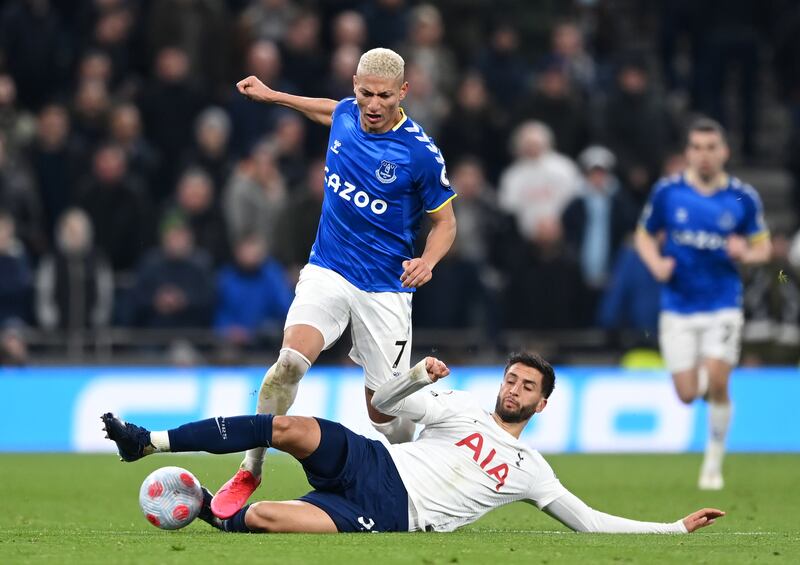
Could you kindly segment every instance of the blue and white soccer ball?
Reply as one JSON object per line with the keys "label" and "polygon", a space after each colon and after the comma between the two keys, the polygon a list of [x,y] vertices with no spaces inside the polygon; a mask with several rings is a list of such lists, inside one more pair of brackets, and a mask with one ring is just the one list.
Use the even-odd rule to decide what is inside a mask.
{"label": "blue and white soccer ball", "polygon": [[143,482],[139,494],[140,506],[147,520],[152,524],[162,529],[171,530],[185,527],[197,517],[202,507],[203,501],[203,496],[199,482],[193,474],[187,470],[176,466],[166,466],[153,471]]}

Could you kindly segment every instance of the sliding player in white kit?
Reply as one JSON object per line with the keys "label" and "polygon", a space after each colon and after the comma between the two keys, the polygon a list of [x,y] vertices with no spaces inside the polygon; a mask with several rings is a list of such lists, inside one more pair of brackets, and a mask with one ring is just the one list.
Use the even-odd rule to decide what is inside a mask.
{"label": "sliding player in white kit", "polygon": [[[331,128],[325,168],[325,194],[317,237],[296,288],[296,295],[286,318],[282,347],[276,363],[266,372],[258,397],[257,413],[286,414],[296,396],[299,382],[319,354],[338,340],[350,322],[353,344],[350,357],[364,369],[367,410],[374,427],[392,443],[412,440],[416,426],[408,420],[382,414],[369,403],[374,390],[389,377],[406,372],[410,366],[411,336],[411,303],[413,291],[431,279],[432,270],[454,242],[456,224],[451,202],[455,195],[448,180],[442,153],[420,126],[405,115],[400,105],[408,90],[402,57],[390,50],[378,48],[363,53],[353,80],[355,97],[340,101],[296,96],[272,90],[253,75],[237,83],[238,91],[256,101],[286,106],[302,113],[308,118]],[[224,518],[237,512],[259,485],[265,452],[264,447],[248,451],[237,474],[216,493],[212,506],[215,515]],[[424,210],[433,224],[421,256],[414,259],[414,240]]]}
{"label": "sliding player in white kit", "polygon": [[771,254],[770,237],[764,222],[761,202],[755,189],[723,170],[729,154],[724,131],[718,123],[703,117],[689,127],[686,153],[688,167],[685,173],[664,179],[657,184],[644,211],[635,241],[637,250],[654,277],[663,283],[659,327],[660,348],[680,400],[688,404],[699,398],[708,399],[709,435],[698,483],[700,489],[717,490],[723,488],[722,462],[732,410],[728,389],[730,373],[739,360],[741,331],[743,326],[742,289],[737,264],[754,264],[766,262]]}
{"label": "sliding player in white kit", "polygon": [[417,392],[450,373],[444,362],[428,357],[406,373],[385,382],[377,389],[371,402],[383,413],[406,417],[425,426],[417,441],[387,446],[356,434],[338,423],[307,417],[262,415],[213,418],[154,433],[108,414],[102,416],[108,438],[116,442],[122,460],[133,461],[156,452],[208,451],[223,454],[258,445],[275,447],[297,458],[314,490],[294,501],[253,503],[225,521],[211,515],[209,492],[204,489],[205,500],[200,517],[213,526],[227,532],[296,532],[323,533],[377,531],[450,531],[474,521],[493,509],[515,501],[528,501],[575,531],[613,533],[687,533],[711,524],[725,513],[713,508],[704,508],[672,523],[643,522],[614,516],[592,509],[563,486],[543,457],[518,439],[532,416],[545,408],[556,381],[553,368],[539,356],[525,353],[511,356],[506,366],[493,414],[485,412],[470,393],[455,391]]}

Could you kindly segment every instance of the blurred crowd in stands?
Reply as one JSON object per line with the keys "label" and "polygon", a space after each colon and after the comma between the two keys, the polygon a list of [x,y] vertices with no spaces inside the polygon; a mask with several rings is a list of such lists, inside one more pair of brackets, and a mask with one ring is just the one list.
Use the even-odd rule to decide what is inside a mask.
{"label": "blurred crowd in stands", "polygon": [[[72,330],[110,327],[213,328],[224,342],[243,347],[263,345],[262,337],[280,328],[314,237],[323,197],[327,131],[282,108],[255,104],[235,92],[234,82],[252,73],[276,90],[338,99],[352,95],[352,78],[361,52],[376,45],[394,48],[404,56],[410,89],[404,108],[442,147],[457,198],[458,237],[453,250],[414,299],[415,328],[481,328],[490,339],[505,330],[539,330],[601,327],[613,332],[633,329],[652,344],[656,330],[659,289],[630,246],[630,237],[653,182],[682,169],[683,126],[693,113],[709,114],[729,127],[738,164],[769,162],[800,178],[800,5],[789,1],[653,1],[575,0],[568,2],[357,0],[74,0],[10,0],[0,4],[0,318],[4,356],[14,361],[21,327]],[[800,235],[776,233],[776,258],[771,266],[751,273],[746,301],[752,336],[774,339],[776,323],[786,344],[800,344]],[[763,84],[771,84],[788,115],[786,157],[765,154],[758,137]],[[794,189],[795,218],[800,217],[800,190]]]}

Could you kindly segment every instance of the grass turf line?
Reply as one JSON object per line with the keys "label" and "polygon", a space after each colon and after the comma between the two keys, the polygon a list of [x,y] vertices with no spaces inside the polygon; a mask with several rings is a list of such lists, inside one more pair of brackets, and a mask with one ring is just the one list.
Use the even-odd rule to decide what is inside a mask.
{"label": "grass turf line", "polygon": [[[596,535],[574,534],[530,505],[519,503],[496,510],[471,526],[451,534],[242,535],[221,534],[198,520],[183,530],[163,533],[146,522],[137,505],[138,488],[146,475],[159,466],[176,465],[188,468],[212,491],[228,478],[240,461],[234,456],[158,455],[133,464],[122,464],[112,455],[2,454],[0,464],[0,563],[192,563],[305,563],[330,565],[361,563],[420,563],[425,565],[455,563],[721,563],[800,563],[800,495],[797,490],[800,455],[731,454],[726,460],[726,489],[721,492],[700,492],[695,487],[700,455],[564,455],[547,457],[565,485],[592,506],[603,511],[643,520],[672,521],[702,506],[717,506],[730,513],[716,524],[690,536]],[[256,497],[270,499],[289,499],[305,493],[309,488],[297,463],[281,454],[268,456],[264,481]]]}

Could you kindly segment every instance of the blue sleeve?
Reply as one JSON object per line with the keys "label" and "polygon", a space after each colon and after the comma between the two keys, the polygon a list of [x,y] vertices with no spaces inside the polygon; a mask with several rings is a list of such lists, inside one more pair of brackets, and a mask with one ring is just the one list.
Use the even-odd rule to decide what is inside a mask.
{"label": "blue sleeve", "polygon": [[424,209],[428,213],[436,212],[456,196],[447,176],[445,161],[440,149],[435,144],[432,138],[429,137],[412,121],[410,127],[420,129],[420,132],[410,132],[419,143],[413,146],[412,157],[415,164],[414,182],[422,200]]}
{"label": "blue sleeve", "polygon": [[666,204],[666,187],[657,185],[653,190],[649,199],[642,212],[639,224],[642,227],[649,233],[654,234],[660,231],[666,227],[666,212],[665,208]]}
{"label": "blue sleeve", "polygon": [[758,193],[751,187],[745,187],[742,192],[742,200],[745,210],[745,214],[736,231],[740,234],[744,235],[752,239],[758,239],[769,234],[765,223],[762,203]]}

